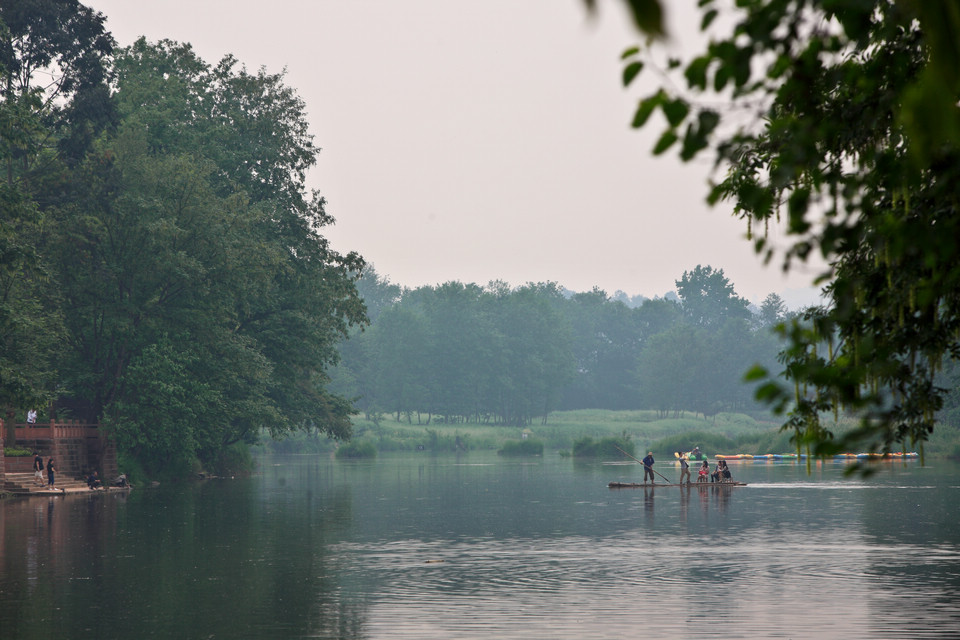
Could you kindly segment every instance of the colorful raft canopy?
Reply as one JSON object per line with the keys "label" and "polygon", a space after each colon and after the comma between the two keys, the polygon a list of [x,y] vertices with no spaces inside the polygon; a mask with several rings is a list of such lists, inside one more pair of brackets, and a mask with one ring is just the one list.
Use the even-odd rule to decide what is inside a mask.
{"label": "colorful raft canopy", "polygon": [[[701,452],[698,449],[693,451],[683,453],[682,456],[690,462],[700,462],[710,459],[707,455]],[[675,453],[675,457],[679,459],[681,454]]]}

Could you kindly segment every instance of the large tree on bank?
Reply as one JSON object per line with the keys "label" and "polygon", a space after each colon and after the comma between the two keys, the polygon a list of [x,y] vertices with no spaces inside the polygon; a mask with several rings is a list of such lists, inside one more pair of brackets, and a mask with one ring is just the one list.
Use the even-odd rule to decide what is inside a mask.
{"label": "large tree on bank", "polygon": [[57,240],[80,253],[57,252],[74,358],[65,363],[74,392],[85,397],[92,413],[105,419],[123,448],[158,465],[196,455],[208,459],[233,442],[253,440],[263,427],[276,434],[302,427],[316,427],[339,439],[350,435],[350,402],[326,391],[327,368],[337,361],[336,344],[351,324],[363,322],[364,312],[353,281],[364,265],[358,255],[336,253],[319,231],[332,222],[321,198],[305,189],[305,174],[318,153],[307,130],[303,103],[278,75],[248,72],[229,56],[213,67],[198,58],[187,44],[139,41],[116,55],[116,103],[122,120],[115,133],[102,139],[82,167],[83,195],[64,209]]}
{"label": "large tree on bank", "polygon": [[42,412],[55,394],[64,335],[61,320],[59,293],[43,248],[50,227],[49,207],[70,192],[64,180],[67,167],[76,163],[89,148],[93,138],[114,121],[115,112],[109,100],[107,56],[112,52],[113,40],[103,27],[104,17],[74,0],[0,0],[0,403],[9,426],[7,445],[14,443],[12,426],[17,412],[33,406]]}
{"label": "large tree on bank", "polygon": [[[639,102],[633,125],[646,126],[659,111],[666,121],[653,153],[677,149],[683,161],[712,150],[720,176],[709,193],[710,202],[729,201],[751,231],[757,251],[769,261],[776,254],[764,233],[771,224],[783,225],[791,242],[781,256],[785,270],[817,253],[830,265],[822,277],[829,303],[782,330],[788,339],[784,361],[793,389],[768,381],[759,393],[790,416],[785,426],[796,431],[797,440],[824,454],[856,445],[885,450],[921,445],[931,432],[945,392],[936,386],[935,376],[944,358],[960,356],[960,87],[960,16],[954,2],[937,0],[749,0],[729,6],[710,0],[700,0],[701,28],[711,38],[705,49],[684,60],[659,60],[656,45],[626,50],[623,82],[630,86],[646,67],[661,66],[672,79]],[[639,27],[654,37],[663,33],[660,1],[628,2]],[[822,413],[846,409],[862,417],[861,427],[839,440],[820,422]]]}

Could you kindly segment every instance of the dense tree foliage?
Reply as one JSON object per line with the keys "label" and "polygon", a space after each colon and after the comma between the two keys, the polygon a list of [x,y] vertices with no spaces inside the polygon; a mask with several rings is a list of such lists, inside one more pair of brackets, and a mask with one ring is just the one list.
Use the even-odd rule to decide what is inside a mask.
{"label": "dense tree foliage", "polygon": [[565,308],[573,329],[573,346],[577,369],[577,373],[571,386],[564,394],[563,407],[604,407],[614,409],[628,409],[637,404],[634,380],[643,334],[638,313],[628,308],[623,302],[610,300],[603,291],[596,289],[590,292],[574,294]]}
{"label": "dense tree foliage", "polygon": [[747,320],[751,318],[748,301],[736,295],[733,285],[725,276],[722,269],[716,270],[709,266],[705,267],[698,265],[690,272],[685,272],[676,284],[683,314],[690,324],[711,330],[715,330],[729,321],[734,319]]}
{"label": "dense tree foliage", "polygon": [[[33,0],[0,4],[0,61],[5,81],[0,90],[1,158],[7,175],[0,189],[0,295],[0,393],[9,409],[53,401],[59,413],[99,421],[111,430],[122,450],[156,468],[198,457],[210,461],[232,443],[253,440],[263,428],[277,434],[298,428],[318,428],[337,438],[349,437],[351,402],[328,391],[328,370],[338,360],[338,342],[366,316],[354,283],[364,264],[357,254],[339,255],[320,233],[331,222],[321,197],[306,188],[305,177],[318,152],[309,134],[302,101],[279,75],[249,72],[229,56],[213,67],[197,57],[188,44],[139,42],[116,51],[99,14],[68,0]],[[33,79],[41,75],[54,81],[37,87]]]}
{"label": "dense tree foliage", "polygon": [[[782,255],[784,269],[819,253],[830,266],[822,276],[828,303],[782,329],[789,341],[783,360],[794,388],[768,382],[762,396],[791,415],[786,426],[821,453],[862,446],[885,450],[921,444],[932,431],[946,392],[936,376],[946,358],[960,356],[960,190],[960,54],[955,44],[960,22],[955,2],[939,0],[757,0],[730,5],[700,0],[701,28],[711,37],[705,48],[684,60],[658,60],[656,47],[629,49],[625,54],[624,83],[632,84],[645,66],[662,66],[670,80],[640,102],[633,124],[643,126],[659,110],[667,121],[653,153],[677,147],[684,161],[710,150],[722,174],[709,195],[713,202],[727,199],[752,231],[757,251],[769,261],[777,253],[765,234],[770,224],[784,226],[789,242]],[[823,413],[848,409],[862,418],[861,428],[836,441],[820,420]],[[660,2],[628,2],[640,26],[649,34],[661,34]]]}
{"label": "dense tree foliage", "polygon": [[63,183],[65,164],[84,154],[92,137],[112,121],[114,112],[108,100],[106,58],[114,43],[103,27],[103,17],[73,0],[32,0],[28,2],[0,0],[0,166],[4,170],[0,188],[0,389],[0,398],[8,421],[24,406],[42,406],[52,395],[57,382],[56,365],[64,337],[57,286],[52,286],[51,272],[39,248],[51,221],[46,208],[70,190]]}
{"label": "dense tree foliage", "polygon": [[[343,361],[336,376],[337,388],[358,399],[358,405],[372,417],[384,412],[423,423],[440,422],[455,423],[468,421],[524,425],[558,407],[561,393],[573,375],[573,362],[569,341],[569,327],[560,309],[563,299],[555,285],[530,285],[513,290],[498,282],[485,288],[450,281],[439,286],[405,290],[396,302],[383,309],[368,331],[356,333],[343,350]],[[373,270],[361,279],[360,289],[372,293],[394,291]],[[377,285],[363,284],[368,279],[375,281]]]}

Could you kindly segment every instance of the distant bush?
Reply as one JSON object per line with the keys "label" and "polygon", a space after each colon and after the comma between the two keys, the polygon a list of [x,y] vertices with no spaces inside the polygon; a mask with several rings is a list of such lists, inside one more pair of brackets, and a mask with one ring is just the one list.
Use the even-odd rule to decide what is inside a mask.
{"label": "distant bush", "polygon": [[377,436],[374,442],[378,452],[397,452],[412,451],[416,449],[417,443],[411,439],[400,436],[388,434]]}
{"label": "distant bush", "polygon": [[737,453],[745,453],[753,455],[759,455],[771,453],[797,453],[796,444],[790,442],[793,431],[785,432],[781,432],[778,430],[771,430],[759,433],[752,436],[744,436],[737,439],[738,449]]}
{"label": "distant bush", "polygon": [[335,455],[337,459],[349,459],[372,458],[376,457],[377,451],[373,443],[368,441],[352,441],[341,444],[337,450]]}
{"label": "distant bush", "polygon": [[620,450],[629,455],[633,456],[635,452],[635,444],[626,437],[606,437],[596,441],[589,437],[583,437],[574,442],[572,455],[576,458],[622,458],[623,454]]}
{"label": "distant bush", "polygon": [[249,446],[244,443],[236,443],[218,451],[214,458],[206,462],[203,466],[216,475],[222,476],[247,474],[253,471],[255,467]]}
{"label": "distant bush", "polygon": [[442,433],[438,430],[427,428],[425,431],[427,439],[426,445],[426,449],[433,452],[449,452],[468,451],[470,447],[470,439],[469,434],[465,433],[462,434],[458,431],[453,434],[446,433]]}
{"label": "distant bush", "polygon": [[656,442],[652,448],[657,451],[673,453],[677,451],[689,452],[695,447],[699,447],[700,451],[711,457],[719,453],[730,455],[741,452],[734,450],[738,447],[736,442],[722,433],[711,433],[703,431],[690,431],[680,434],[664,438]]}
{"label": "distant bush", "polygon": [[[926,455],[943,456],[955,459],[960,458],[960,429],[950,424],[938,424],[935,431],[930,437],[929,441],[923,444],[923,448]],[[916,444],[912,449],[919,452],[920,448],[920,444]]]}
{"label": "distant bush", "polygon": [[316,431],[305,432],[299,431],[288,434],[280,440],[274,440],[265,430],[261,435],[261,443],[253,447],[253,451],[257,452],[286,454],[291,453],[299,454],[306,453],[326,453],[334,450],[337,442],[329,437]]}
{"label": "distant bush", "polygon": [[538,456],[543,454],[544,445],[542,441],[530,439],[525,440],[513,440],[505,442],[501,448],[497,451],[498,455],[507,456]]}

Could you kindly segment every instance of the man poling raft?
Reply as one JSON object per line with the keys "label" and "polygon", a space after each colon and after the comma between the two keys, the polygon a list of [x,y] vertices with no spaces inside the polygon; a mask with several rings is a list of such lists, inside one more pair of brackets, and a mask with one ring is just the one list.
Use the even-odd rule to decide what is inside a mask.
{"label": "man poling raft", "polygon": [[642,461],[644,468],[644,482],[645,484],[649,476],[649,478],[651,483],[655,483],[655,478],[653,469],[653,465],[655,462],[652,451],[648,451],[647,455]]}
{"label": "man poling raft", "polygon": [[[648,452],[648,454],[644,461],[639,460],[618,447],[615,447],[619,452],[644,466],[644,484],[646,484],[646,480],[648,473],[652,483],[654,483],[654,474],[658,475],[664,479],[670,485],[670,480],[652,468],[653,461],[652,452]],[[650,460],[649,464],[645,461],[648,459]]]}

